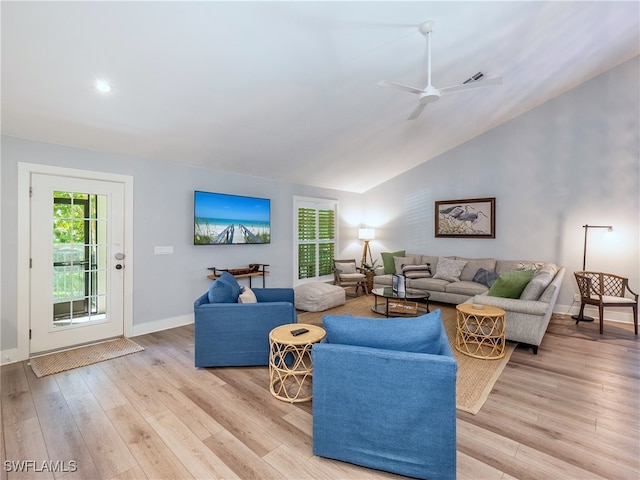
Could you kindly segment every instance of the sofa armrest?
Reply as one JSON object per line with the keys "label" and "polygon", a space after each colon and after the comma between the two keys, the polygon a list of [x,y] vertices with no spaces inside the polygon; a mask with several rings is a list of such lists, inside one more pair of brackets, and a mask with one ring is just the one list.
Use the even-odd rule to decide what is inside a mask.
{"label": "sofa armrest", "polygon": [[384,275],[385,273],[384,266],[376,266],[374,269],[374,274],[375,276]]}
{"label": "sofa armrest", "polygon": [[317,455],[419,478],[456,479],[456,407],[455,396],[457,364],[453,356],[422,354],[327,343],[313,345],[313,451]]}
{"label": "sofa armrest", "polygon": [[477,295],[465,303],[471,303],[493,306],[501,308],[506,311],[534,315],[545,315],[549,307],[548,303],[535,300],[524,300],[484,295]]}
{"label": "sofa armrest", "polygon": [[294,304],[294,288],[258,288],[252,290],[254,293],[258,302],[288,302]]}

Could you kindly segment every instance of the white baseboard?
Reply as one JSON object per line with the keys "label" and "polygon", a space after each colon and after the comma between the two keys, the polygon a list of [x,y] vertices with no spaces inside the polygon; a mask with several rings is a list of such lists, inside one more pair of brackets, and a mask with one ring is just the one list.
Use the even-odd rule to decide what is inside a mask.
{"label": "white baseboard", "polygon": [[[606,308],[604,315],[606,321],[633,324],[633,317],[632,310],[628,308],[621,309],[618,311],[612,308]],[[579,315],[579,306],[569,305],[560,305],[556,304],[554,308],[554,313],[569,315]],[[598,309],[587,305],[584,311],[584,315],[592,317],[598,321],[599,316]]]}
{"label": "white baseboard", "polygon": [[4,350],[0,352],[0,365],[4,365],[16,362],[17,361],[18,353],[17,348],[13,348],[13,349]]}
{"label": "white baseboard", "polygon": [[[186,325],[193,324],[194,320],[193,314],[189,314],[181,316],[168,318],[136,325],[134,325],[131,335],[132,337],[169,329]],[[5,365],[17,362],[18,360],[18,349],[16,348],[0,351],[0,365]]]}
{"label": "white baseboard", "polygon": [[166,318],[155,321],[142,323],[143,324],[134,324],[133,327],[132,337],[143,335],[169,329],[192,324],[194,323],[194,314],[188,314],[182,316]]}

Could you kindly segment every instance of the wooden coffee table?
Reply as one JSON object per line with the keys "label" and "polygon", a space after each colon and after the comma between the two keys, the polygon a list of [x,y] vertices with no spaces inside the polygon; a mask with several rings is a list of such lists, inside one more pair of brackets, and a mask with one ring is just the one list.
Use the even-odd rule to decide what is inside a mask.
{"label": "wooden coffee table", "polygon": [[[312,398],[311,388],[312,366],[311,349],[314,343],[320,342],[326,335],[325,330],[317,326],[308,324],[295,323],[278,326],[269,333],[270,349],[269,367],[270,379],[270,390],[274,397],[290,403],[308,401]],[[302,328],[306,328],[308,332],[295,336],[290,332]]]}
{"label": "wooden coffee table", "polygon": [[[381,288],[375,288],[371,291],[374,296],[374,305],[371,309],[376,313],[390,317],[415,316],[429,313],[429,301],[430,293],[426,291],[414,289],[407,289],[404,294],[395,293],[391,287],[385,287]],[[387,299],[384,303],[378,303],[379,298]]]}
{"label": "wooden coffee table", "polygon": [[465,304],[456,305],[456,335],[455,348],[462,353],[472,357],[484,359],[499,359],[505,355],[505,311],[497,307],[485,305],[480,305],[481,309],[471,304]]}

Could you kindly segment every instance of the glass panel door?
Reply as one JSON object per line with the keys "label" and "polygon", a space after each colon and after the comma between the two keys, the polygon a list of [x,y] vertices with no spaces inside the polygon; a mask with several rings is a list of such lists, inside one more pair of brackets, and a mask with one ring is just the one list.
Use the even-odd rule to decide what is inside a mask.
{"label": "glass panel door", "polygon": [[106,214],[107,196],[86,193],[55,191],[53,195],[53,324],[56,328],[105,319],[106,299],[106,237],[107,221]]}

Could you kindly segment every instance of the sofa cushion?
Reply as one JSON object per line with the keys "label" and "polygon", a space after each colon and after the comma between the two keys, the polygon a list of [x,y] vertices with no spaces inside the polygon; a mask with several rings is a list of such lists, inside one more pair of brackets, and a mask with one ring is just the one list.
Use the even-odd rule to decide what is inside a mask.
{"label": "sofa cushion", "polygon": [[527,285],[521,294],[519,298],[523,300],[538,300],[544,291],[553,279],[556,273],[555,265],[551,264],[547,264],[539,270],[535,271],[533,278]]}
{"label": "sofa cushion", "polygon": [[519,298],[526,286],[533,277],[534,270],[520,270],[501,274],[488,291],[487,295],[496,297]]}
{"label": "sofa cushion", "polygon": [[405,265],[402,270],[402,274],[407,278],[428,278],[432,276],[432,273],[430,265]]}
{"label": "sofa cushion", "polygon": [[426,278],[418,278],[416,279],[409,279],[407,283],[408,288],[431,291],[434,292],[445,292],[445,286],[451,282],[442,279]]}
{"label": "sofa cushion", "polygon": [[458,260],[450,259],[445,257],[441,257],[438,261],[436,272],[433,278],[438,279],[446,280],[450,282],[459,281],[460,279],[460,275],[463,269],[467,262],[466,260]]}
{"label": "sofa cushion", "polygon": [[389,275],[385,274],[386,275],[376,275],[374,278],[374,286],[375,288],[387,286],[392,286],[393,280],[393,275]]}
{"label": "sofa cushion", "polygon": [[385,319],[358,317],[347,315],[323,315],[323,325],[327,334],[326,338],[329,343],[350,345],[408,352],[437,354],[441,353],[441,340],[442,328],[441,311],[438,309],[433,312],[418,317]]}
{"label": "sofa cushion", "polygon": [[227,272],[223,272],[210,286],[208,294],[209,303],[237,303],[241,290],[241,288],[234,276]]}
{"label": "sofa cushion", "polygon": [[436,270],[437,268],[438,258],[440,257],[434,256],[422,255],[420,259],[415,263],[420,264],[428,264],[431,266],[432,272],[433,274]]}
{"label": "sofa cushion", "polygon": [[405,249],[401,251],[391,252],[382,252],[381,255],[383,262],[384,270],[385,274],[395,274],[395,268],[394,257],[396,256],[400,257],[404,257],[406,252]]}
{"label": "sofa cushion", "polygon": [[348,262],[344,263],[338,262],[334,264],[335,268],[338,272],[340,275],[345,274],[353,274],[358,273],[357,271],[355,262]]}
{"label": "sofa cushion", "polygon": [[254,292],[250,288],[246,287],[243,287],[241,292],[238,298],[238,303],[257,303],[257,299]]}
{"label": "sofa cushion", "polygon": [[475,282],[469,281],[460,281],[458,282],[452,282],[445,285],[444,290],[445,292],[465,295],[472,296],[476,295],[485,294],[488,290],[486,286]]}
{"label": "sofa cushion", "polygon": [[498,274],[493,271],[489,271],[483,268],[480,268],[473,277],[472,281],[486,286],[490,288],[498,277]]}
{"label": "sofa cushion", "polygon": [[402,274],[405,265],[414,265],[418,263],[420,259],[420,255],[407,255],[403,256],[395,256],[394,259],[395,274]]}
{"label": "sofa cushion", "polygon": [[494,258],[487,258],[475,259],[460,257],[456,257],[457,260],[466,260],[467,262],[464,267],[460,275],[460,280],[465,281],[473,281],[473,278],[480,268],[484,269],[491,272],[495,271],[496,261]]}

